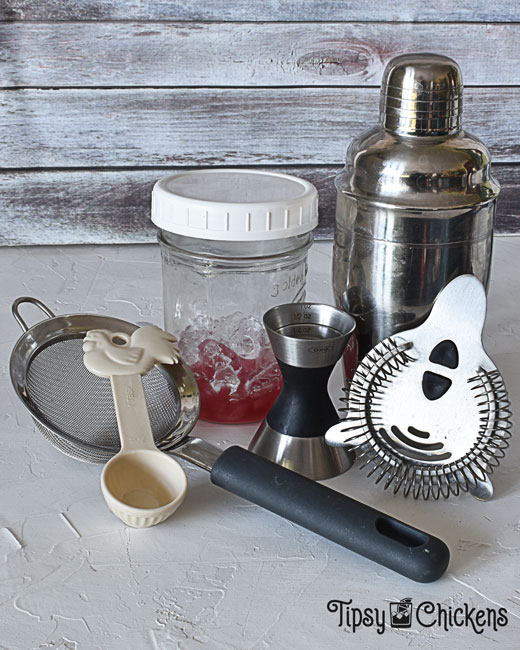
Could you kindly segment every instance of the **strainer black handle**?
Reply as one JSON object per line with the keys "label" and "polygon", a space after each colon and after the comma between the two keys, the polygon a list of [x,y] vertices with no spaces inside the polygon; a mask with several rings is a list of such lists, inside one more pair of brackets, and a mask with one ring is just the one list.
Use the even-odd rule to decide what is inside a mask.
{"label": "strainer black handle", "polygon": [[448,566],[450,555],[447,545],[441,540],[342,494],[237,446],[233,446],[224,451],[215,462],[211,474],[211,482],[264,508],[308,529],[338,544],[417,582],[431,582],[441,577]]}

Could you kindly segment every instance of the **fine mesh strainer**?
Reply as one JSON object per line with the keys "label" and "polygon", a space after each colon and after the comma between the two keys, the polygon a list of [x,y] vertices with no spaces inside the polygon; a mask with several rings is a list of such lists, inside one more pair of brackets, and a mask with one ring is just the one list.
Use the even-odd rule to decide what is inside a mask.
{"label": "fine mesh strainer", "polygon": [[[431,582],[443,574],[449,562],[449,550],[442,540],[237,446],[222,450],[200,439],[187,436],[197,421],[199,409],[199,393],[191,372],[180,358],[178,363],[168,366],[156,365],[142,380],[153,435],[157,448],[171,453],[209,471],[213,483],[345,547],[416,581]],[[16,392],[32,416],[39,429],[56,448],[70,456],[88,462],[106,462],[119,451],[120,447],[115,410],[109,380],[94,376],[84,367],[82,344],[87,331],[100,329],[131,335],[138,327],[123,320],[103,316],[79,314],[55,316],[51,310],[36,298],[22,297],[13,302],[13,313],[24,332],[13,348],[10,365],[11,379]],[[19,312],[21,303],[33,303],[49,317],[29,328]]]}
{"label": "fine mesh strainer", "polygon": [[[105,463],[121,449],[110,380],[94,376],[84,367],[82,346],[85,334],[91,329],[105,329],[132,334],[138,326],[112,317],[83,314],[56,316],[39,300],[23,296],[13,303],[13,314],[25,333],[18,341],[12,353],[10,365],[12,383],[17,393],[31,413],[37,427],[47,440],[63,453],[82,461],[94,463]],[[199,398],[195,380],[186,365],[181,360],[175,365],[156,365],[143,379],[143,387],[155,443],[163,451],[171,448],[189,433],[198,418]],[[49,317],[29,329],[19,312],[19,305],[27,302],[36,305]]]}

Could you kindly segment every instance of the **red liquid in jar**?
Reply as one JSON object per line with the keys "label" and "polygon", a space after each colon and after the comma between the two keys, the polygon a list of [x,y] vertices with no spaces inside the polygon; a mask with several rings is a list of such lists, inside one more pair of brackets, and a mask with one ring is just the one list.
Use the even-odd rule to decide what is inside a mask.
{"label": "red liquid in jar", "polygon": [[256,359],[249,359],[242,357],[225,345],[212,339],[207,339],[199,345],[199,360],[189,365],[198,384],[201,402],[200,418],[219,423],[246,423],[259,421],[264,418],[281,390],[282,383],[280,371],[271,348],[263,347]]}

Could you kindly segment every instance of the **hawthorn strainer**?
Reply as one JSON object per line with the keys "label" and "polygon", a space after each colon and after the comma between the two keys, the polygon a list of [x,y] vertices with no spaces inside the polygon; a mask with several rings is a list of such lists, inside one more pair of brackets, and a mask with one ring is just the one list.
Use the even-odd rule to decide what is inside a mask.
{"label": "hawthorn strainer", "polygon": [[490,476],[506,453],[511,435],[511,410],[507,390],[500,372],[482,347],[482,334],[486,311],[486,295],[482,283],[473,275],[462,275],[454,279],[440,292],[426,321],[416,328],[396,333],[373,348],[358,366],[347,393],[346,418],[327,432],[326,441],[333,446],[346,446],[356,450],[375,479],[393,492],[424,499],[454,496],[467,491],[480,500],[488,500],[494,495]]}

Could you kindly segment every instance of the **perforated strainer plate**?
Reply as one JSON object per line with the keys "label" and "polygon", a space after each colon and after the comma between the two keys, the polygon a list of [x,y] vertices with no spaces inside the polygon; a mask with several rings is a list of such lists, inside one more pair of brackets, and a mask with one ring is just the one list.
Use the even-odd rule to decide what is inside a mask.
{"label": "perforated strainer plate", "polygon": [[486,311],[485,288],[475,276],[462,275],[451,281],[438,295],[427,319],[418,327],[397,333],[377,344],[360,363],[347,391],[348,407],[346,419],[330,428],[326,435],[328,444],[348,446],[357,450],[377,482],[382,482],[386,489],[424,499],[454,496],[469,490],[477,499],[486,500],[492,498],[493,488],[489,477],[505,455],[511,435],[511,409],[506,387],[498,369],[482,347],[482,333]]}
{"label": "perforated strainer plate", "polygon": [[[84,315],[71,315],[49,318],[28,329],[16,344],[11,357],[11,377],[15,390],[31,413],[39,430],[59,450],[75,458],[88,462],[104,463],[120,450],[119,436],[110,380],[94,376],[84,367],[82,346],[85,333],[91,329],[107,329],[131,334],[137,327],[125,321],[102,316]],[[169,366],[158,365],[143,377],[143,386],[153,434],[158,448],[165,450],[177,445],[192,429],[198,417],[199,399],[196,384],[189,370],[180,359],[179,363]]]}

